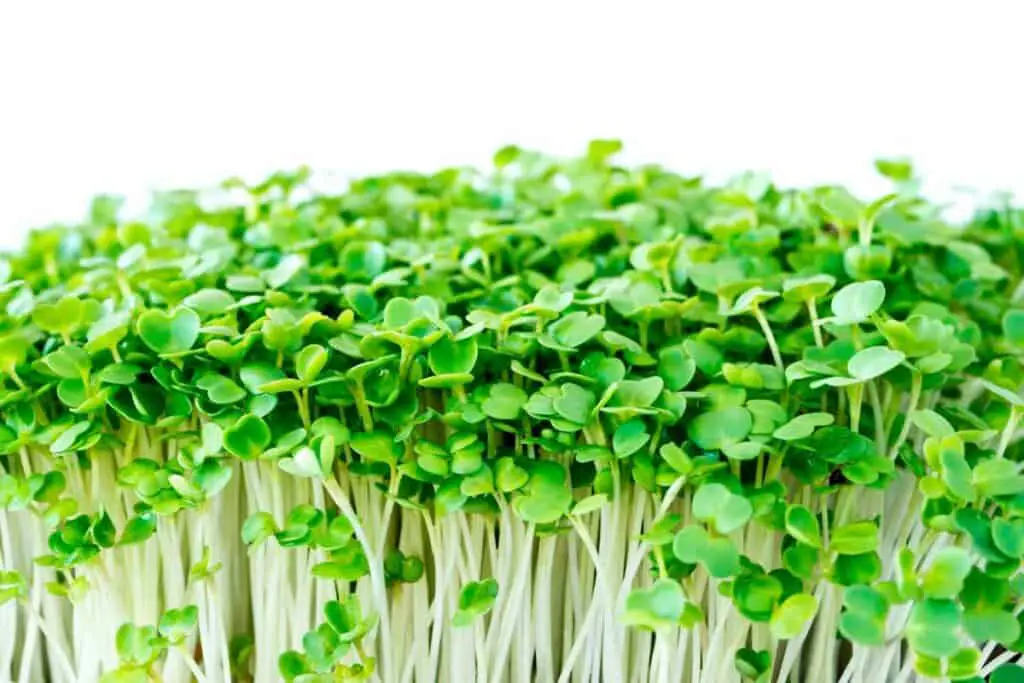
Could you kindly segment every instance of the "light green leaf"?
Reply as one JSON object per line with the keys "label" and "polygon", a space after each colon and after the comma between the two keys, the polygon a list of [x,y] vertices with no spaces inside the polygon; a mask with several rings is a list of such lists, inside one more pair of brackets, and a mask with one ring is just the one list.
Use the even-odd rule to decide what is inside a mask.
{"label": "light green leaf", "polygon": [[862,282],[856,282],[846,285],[835,294],[831,303],[831,308],[837,324],[846,325],[863,323],[882,306],[886,293],[884,285],[879,281],[873,280]]}
{"label": "light green leaf", "polygon": [[814,616],[818,607],[816,598],[812,595],[799,593],[786,599],[773,613],[770,622],[770,628],[773,635],[779,639],[788,639],[797,636]]}
{"label": "light green leaf", "polygon": [[866,382],[881,376],[895,368],[905,360],[905,353],[881,346],[877,346],[864,349],[853,356],[848,363],[848,373],[855,379],[862,382]]}

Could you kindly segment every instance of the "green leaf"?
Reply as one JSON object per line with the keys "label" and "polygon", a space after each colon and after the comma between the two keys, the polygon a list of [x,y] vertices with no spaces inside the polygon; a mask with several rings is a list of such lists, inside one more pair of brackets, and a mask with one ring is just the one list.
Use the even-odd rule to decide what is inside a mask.
{"label": "green leaf", "polygon": [[779,296],[778,292],[767,290],[761,287],[754,287],[745,291],[739,296],[729,312],[730,315],[737,315],[742,313],[751,312],[762,304]]}
{"label": "green leaf", "polygon": [[353,434],[350,443],[352,449],[368,462],[374,462],[395,463],[401,454],[401,448],[392,435],[381,431],[363,432]]}
{"label": "green leaf", "polygon": [[198,619],[198,608],[192,604],[185,607],[167,610],[161,617],[158,626],[159,633],[174,643],[178,643],[195,630]]}
{"label": "green leaf", "polygon": [[282,678],[289,683],[308,671],[307,663],[302,655],[294,651],[286,651],[279,656],[278,661],[278,670]]}
{"label": "green leaf", "polygon": [[458,601],[458,609],[451,620],[455,627],[464,627],[470,625],[474,620],[490,611],[494,604],[498,594],[498,582],[491,577],[482,581],[468,583],[461,589]]}
{"label": "green leaf", "polygon": [[982,379],[978,382],[985,388],[1009,403],[1012,407],[1019,408],[1024,407],[1024,401],[1019,394],[999,385],[989,381]]}
{"label": "green leaf", "polygon": [[658,369],[659,376],[664,382],[667,389],[671,391],[679,391],[685,388],[692,380],[695,375],[697,367],[696,363],[685,351],[680,345],[663,349],[659,352]]}
{"label": "green leaf", "polygon": [[828,294],[836,283],[835,277],[825,274],[819,274],[806,277],[787,278],[783,283],[783,297],[788,301],[796,301],[805,302],[820,298]]}
{"label": "green leaf", "polygon": [[303,385],[307,386],[314,382],[328,361],[328,352],[321,346],[316,344],[312,344],[302,348],[295,357],[295,369],[298,378]]}
{"label": "green leaf", "polygon": [[882,306],[886,293],[885,286],[879,281],[873,280],[862,282],[855,282],[845,286],[834,294],[831,305],[836,324],[846,325],[863,323]]}
{"label": "green leaf", "polygon": [[942,468],[942,478],[951,492],[962,500],[972,500],[975,494],[972,470],[965,458],[963,442],[955,436],[943,439],[940,445],[940,461]]}
{"label": "green leaf", "polygon": [[501,420],[513,420],[517,418],[526,402],[528,397],[524,391],[515,385],[507,383],[499,383],[491,386],[487,397],[480,407],[488,417]]}
{"label": "green leaf", "polygon": [[205,497],[212,497],[225,488],[233,476],[233,470],[226,459],[212,458],[206,458],[193,472],[193,481]]}
{"label": "green leaf", "polygon": [[874,163],[877,171],[882,175],[886,177],[899,182],[903,182],[911,180],[913,176],[913,168],[909,160],[902,158],[893,158],[891,159],[876,159]]}
{"label": "green leaf", "polygon": [[203,288],[185,298],[183,303],[188,308],[202,315],[209,316],[218,315],[223,313],[235,305],[236,300],[230,293],[219,289]]}
{"label": "green leaf", "polygon": [[968,634],[979,644],[993,641],[1008,647],[1013,645],[1021,636],[1021,627],[1013,613],[999,609],[987,608],[982,610],[967,610],[963,616],[963,625]]}
{"label": "green leaf", "polygon": [[56,303],[43,303],[37,304],[32,312],[32,321],[46,332],[63,335],[69,335],[77,329],[82,322],[85,315],[85,306],[79,298],[70,295],[61,297]]}
{"label": "green leaf", "polygon": [[922,576],[922,589],[928,597],[938,599],[955,599],[962,589],[964,581],[971,570],[972,565],[970,557],[967,551],[958,547],[948,547],[940,550],[936,555],[931,565]]}
{"label": "green leaf", "polygon": [[848,373],[856,380],[866,382],[881,376],[892,370],[905,360],[905,354],[882,346],[877,346],[864,349],[855,354],[848,362]]}
{"label": "green leaf", "polygon": [[797,636],[814,616],[817,611],[817,599],[812,595],[799,593],[786,599],[773,613],[770,622],[770,628],[773,636],[779,639],[788,639]]}
{"label": "green leaf", "polygon": [[863,210],[863,205],[845,189],[840,187],[826,187],[818,193],[817,203],[822,212],[830,222],[846,226],[852,226],[857,224]]}
{"label": "green leaf", "polygon": [[778,577],[772,574],[754,573],[741,573],[734,582],[732,588],[732,597],[734,605],[745,618],[755,622],[769,622],[775,610],[783,595],[784,587]]}
{"label": "green leaf", "polygon": [[962,611],[958,604],[950,600],[926,599],[915,604],[912,610],[905,631],[905,636],[909,645],[917,653],[927,656],[939,658],[951,656],[960,649],[959,631]]}
{"label": "green leaf", "polygon": [[261,388],[265,385],[284,379],[286,374],[278,368],[267,364],[254,363],[243,366],[239,373],[239,378],[242,383],[249,392],[255,394],[262,393]]}
{"label": "green leaf", "polygon": [[832,531],[829,545],[829,549],[840,554],[849,555],[860,554],[875,551],[879,545],[878,528],[874,522],[868,521],[861,521],[848,524],[838,527]]}
{"label": "green leaf", "polygon": [[360,550],[345,561],[336,560],[318,563],[312,567],[311,572],[314,577],[334,581],[351,582],[368,575],[369,571],[369,565]]}
{"label": "green leaf", "polygon": [[1024,478],[1019,471],[1020,465],[1012,461],[1000,458],[994,458],[979,462],[970,474],[971,480],[975,488],[988,497],[1013,495],[1024,492]]}
{"label": "green leaf", "polygon": [[709,483],[701,486],[693,497],[692,508],[694,517],[700,520],[710,522],[719,533],[727,534],[739,529],[751,518],[753,510],[749,501],[744,496],[733,494],[724,485],[716,483]]}
{"label": "green leaf", "polygon": [[645,408],[652,406],[661,394],[664,387],[664,381],[659,377],[648,377],[642,380],[623,380],[619,382],[614,398],[614,405]]}
{"label": "green leaf", "polygon": [[1003,334],[1007,342],[1018,348],[1024,348],[1024,310],[1018,309],[1012,309],[1005,312],[1002,319],[1002,326]]}
{"label": "green leaf", "polygon": [[683,342],[683,347],[685,351],[693,360],[700,371],[708,377],[712,377],[716,375],[720,372],[724,359],[722,352],[710,344],[697,339],[688,339]]}
{"label": "green leaf", "polygon": [[734,544],[727,538],[713,538],[701,526],[688,526],[678,532],[673,541],[673,553],[680,560],[689,564],[703,564],[712,577],[723,578],[734,575],[740,567],[740,555]]}
{"label": "green leaf", "polygon": [[257,415],[250,414],[242,417],[233,425],[227,428],[223,434],[223,444],[228,452],[244,460],[251,460],[259,458],[271,443],[271,432],[265,421]]}
{"label": "green leaf", "polygon": [[[547,333],[554,342],[553,346],[569,349],[577,348],[596,336],[605,326],[604,316],[577,311],[569,314],[548,326]],[[541,336],[540,340],[543,345],[548,337]]]}
{"label": "green leaf", "polygon": [[771,653],[767,651],[758,651],[746,647],[738,649],[735,656],[735,667],[738,672],[746,678],[762,682],[767,674],[770,670],[772,663]]}
{"label": "green leaf", "polygon": [[369,280],[381,274],[386,266],[387,254],[384,244],[374,241],[352,242],[345,245],[339,257],[339,266],[349,279],[359,281]]}
{"label": "green leaf", "polygon": [[590,420],[591,415],[596,405],[596,399],[592,392],[571,383],[566,383],[558,387],[559,394],[552,398],[552,409],[562,418],[575,424],[586,425]]}
{"label": "green leaf", "polygon": [[195,384],[198,388],[206,392],[207,398],[213,403],[219,405],[228,405],[243,400],[247,395],[246,391],[230,378],[219,374],[210,373],[199,378]]}
{"label": "green leaf", "polygon": [[766,445],[762,443],[754,441],[747,441],[738,443],[726,445],[722,447],[722,451],[729,460],[739,461],[754,460],[766,450]]}
{"label": "green leaf", "polygon": [[584,516],[599,509],[605,505],[608,500],[608,496],[604,494],[596,494],[587,497],[579,501],[573,505],[571,513],[574,516]]}
{"label": "green leaf", "polygon": [[92,423],[87,421],[75,423],[69,426],[61,432],[59,436],[53,441],[50,447],[50,451],[55,454],[68,452],[74,450],[76,446],[80,441],[80,437],[86,434],[92,427]]}
{"label": "green leaf", "polygon": [[120,545],[129,545],[143,542],[152,536],[156,530],[156,517],[150,513],[134,516],[127,522],[122,532],[119,542]]}
{"label": "green leaf", "polygon": [[649,442],[650,436],[646,431],[646,427],[642,421],[638,419],[625,422],[616,429],[613,438],[613,450],[617,458],[628,457],[642,448]]}
{"label": "green leaf", "polygon": [[841,554],[836,558],[832,567],[831,576],[832,582],[838,585],[849,586],[860,584],[873,584],[880,578],[882,571],[882,564],[877,552],[872,551],[858,554]]}
{"label": "green leaf", "polygon": [[973,542],[973,550],[987,559],[997,562],[1003,562],[1005,558],[995,545],[992,538],[990,519],[980,511],[975,509],[965,508],[956,511],[954,517],[956,526],[969,534]]}
{"label": "green leaf", "polygon": [[772,435],[774,438],[786,441],[800,440],[811,436],[817,428],[830,425],[834,422],[834,417],[831,413],[809,413],[797,416],[775,430]]}
{"label": "green leaf", "polygon": [[635,589],[626,597],[624,620],[626,624],[647,630],[654,630],[664,627],[677,626],[681,622],[687,603],[682,588],[677,582],[670,579],[659,579],[648,589]]}
{"label": "green leaf", "polygon": [[96,376],[99,381],[106,384],[125,385],[130,385],[136,382],[137,378],[142,371],[141,367],[137,365],[124,363],[117,363],[104,367]]}
{"label": "green leaf", "polygon": [[992,521],[991,532],[993,541],[998,549],[1010,558],[1024,558],[1024,519],[1016,518],[1007,520],[997,518]]}
{"label": "green leaf", "polygon": [[513,459],[509,457],[498,458],[495,469],[495,481],[498,489],[503,492],[508,493],[522,488],[529,481],[529,475],[527,471],[517,465]]}
{"label": "green leaf", "polygon": [[140,665],[148,664],[159,654],[153,643],[157,635],[156,629],[152,626],[138,627],[129,623],[125,623],[117,630],[115,643],[118,655],[122,661]]}
{"label": "green leaf", "polygon": [[981,658],[981,654],[977,648],[962,648],[948,660],[947,669],[947,674],[953,679],[958,681],[975,675],[977,673]]}
{"label": "green leaf", "polygon": [[256,512],[249,516],[243,524],[241,531],[241,536],[242,540],[245,544],[255,548],[271,537],[277,532],[277,527],[271,514],[266,512]]}
{"label": "green leaf", "polygon": [[201,324],[199,316],[189,308],[178,308],[171,314],[155,309],[148,310],[141,314],[137,321],[137,327],[140,338],[150,349],[161,355],[170,355],[182,353],[191,349],[198,338]]}
{"label": "green leaf", "polygon": [[694,466],[691,458],[678,445],[672,444],[663,444],[659,450],[662,459],[678,474],[682,476],[686,476],[692,471]]}
{"label": "green leaf", "polygon": [[842,635],[852,641],[864,645],[882,645],[885,640],[885,628],[889,605],[881,593],[868,586],[856,585],[846,589],[844,596],[844,609],[839,621],[839,630]]}
{"label": "green leaf", "polygon": [[478,353],[477,341],[472,337],[458,341],[448,337],[443,337],[432,346],[428,353],[428,360],[430,368],[436,375],[465,374],[471,373],[476,364]]}
{"label": "green leaf", "polygon": [[743,441],[751,431],[753,422],[750,412],[746,408],[738,407],[733,407],[701,414],[689,424],[688,431],[690,439],[700,447],[706,450],[720,450],[725,446]]}
{"label": "green leaf", "polygon": [[921,409],[910,412],[909,417],[914,425],[930,436],[938,438],[943,438],[954,435],[955,431],[950,423],[943,417],[934,411],[929,409]]}
{"label": "green leaf", "polygon": [[88,353],[78,346],[68,345],[59,348],[41,359],[48,369],[59,377],[73,379],[80,379],[89,372],[91,361]]}
{"label": "green leaf", "polygon": [[822,541],[818,519],[807,507],[799,505],[791,505],[786,509],[785,521],[786,531],[800,542],[814,548],[822,548]]}
{"label": "green leaf", "polygon": [[784,550],[782,557],[783,567],[791,573],[799,578],[808,579],[812,577],[817,567],[819,559],[819,553],[816,548],[798,543]]}
{"label": "green leaf", "polygon": [[302,447],[295,452],[292,457],[284,458],[278,461],[279,468],[284,471],[295,476],[310,478],[323,478],[326,474],[324,471],[318,454],[311,448],[307,447]]}
{"label": "green leaf", "polygon": [[1024,667],[1013,664],[1003,664],[994,670],[989,677],[989,683],[1024,683]]}

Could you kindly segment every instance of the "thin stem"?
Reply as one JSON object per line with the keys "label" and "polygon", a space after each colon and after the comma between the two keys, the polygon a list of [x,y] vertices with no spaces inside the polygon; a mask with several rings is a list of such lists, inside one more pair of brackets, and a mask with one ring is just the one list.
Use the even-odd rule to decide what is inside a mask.
{"label": "thin stem", "polygon": [[77,677],[71,664],[68,655],[58,642],[46,621],[38,612],[33,604],[27,600],[23,602],[23,606],[30,619],[42,633],[52,648],[54,659],[69,681],[76,681]]}
{"label": "thin stem", "polygon": [[206,679],[194,658],[183,649],[178,649],[178,651],[195,680],[195,683],[206,683]]}
{"label": "thin stem", "polygon": [[1003,430],[996,453],[996,457],[1000,458],[1004,457],[1006,451],[1015,432],[1018,424],[1021,418],[1021,412],[1015,407],[1011,407],[1011,412],[1008,420]]}
{"label": "thin stem", "polygon": [[860,422],[862,412],[864,384],[855,384],[848,387],[847,391],[849,398],[849,406],[850,428],[853,432],[859,432]]}
{"label": "thin stem", "polygon": [[816,345],[820,348],[824,348],[824,342],[823,335],[821,331],[821,326],[816,309],[816,301],[813,297],[806,301],[806,305],[810,319],[812,331]]}
{"label": "thin stem", "polygon": [[568,683],[577,659],[592,629],[594,620],[598,614],[598,607],[606,602],[606,595],[611,594],[611,587],[603,570],[598,551],[588,531],[576,517],[570,516],[569,520],[584,546],[594,565],[598,581],[597,589],[585,616],[582,626],[577,630],[577,636],[563,665],[562,671],[558,679],[558,683]]}
{"label": "thin stem", "polygon": [[780,371],[784,372],[785,368],[778,345],[767,319],[759,306],[755,305],[752,309],[753,314],[757,320],[762,331],[765,336],[775,364]]}
{"label": "thin stem", "polygon": [[868,382],[868,392],[874,420],[876,445],[880,453],[883,452],[887,441],[887,437],[885,425],[884,413],[877,385],[875,381]]}
{"label": "thin stem", "polygon": [[381,672],[382,679],[386,680],[391,671],[390,623],[382,562],[376,557],[372,546],[351,504],[334,479],[325,479],[323,484],[328,494],[352,527],[357,540],[365,553],[369,567],[371,586],[379,612],[380,626],[378,630],[380,636]]}
{"label": "thin stem", "polygon": [[912,423],[909,417],[912,412],[916,409],[921,396],[923,378],[920,373],[914,372],[912,378],[911,396],[904,417],[904,421],[896,441],[890,451],[890,459],[894,459],[897,457],[899,450],[908,438]]}

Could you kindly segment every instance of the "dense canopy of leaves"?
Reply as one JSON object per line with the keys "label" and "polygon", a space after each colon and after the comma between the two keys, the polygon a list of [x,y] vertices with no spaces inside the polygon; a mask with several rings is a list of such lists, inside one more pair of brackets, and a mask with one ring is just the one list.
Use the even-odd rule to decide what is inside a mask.
{"label": "dense canopy of leaves", "polygon": [[[725,610],[751,628],[725,649],[732,675],[765,682],[784,671],[802,680],[824,681],[853,665],[884,681],[907,665],[926,675],[978,681],[986,663],[1014,681],[1005,653],[1024,652],[1019,614],[1024,603],[1024,489],[1018,433],[1024,380],[1024,211],[1004,206],[983,210],[966,225],[950,225],[935,206],[919,198],[905,163],[879,164],[893,180],[894,194],[868,205],[837,186],[787,191],[752,173],[717,188],[652,165],[624,169],[613,162],[618,143],[596,140],[582,158],[561,161],[512,146],[500,151],[489,174],[461,168],[359,179],[338,195],[312,192],[305,171],[277,174],[255,186],[229,181],[220,192],[160,194],[145,217],[121,217],[115,199],[99,198],[86,225],[36,230],[24,249],[0,262],[0,515],[39,517],[49,540],[32,567],[2,566],[0,600],[31,601],[32,571],[48,571],[56,592],[71,593],[77,579],[136,544],[157,544],[170,521],[203,514],[232,486],[248,513],[233,532],[257,555],[267,543],[317,556],[308,571],[337,591],[300,645],[271,656],[286,680],[401,680],[381,637],[395,585],[424,583],[437,593],[443,550],[431,536],[419,552],[398,549],[397,513],[371,526],[361,505],[395,505],[431,530],[458,516],[486,520],[481,532],[497,540],[502,517],[513,517],[530,544],[593,542],[598,576],[587,596],[622,624],[673,643],[688,629],[708,628]],[[195,606],[168,604],[159,625],[121,627],[111,681],[132,681],[195,633]],[[484,628],[500,642],[515,582],[481,559],[493,572],[466,582],[444,611],[446,628]],[[307,500],[282,511],[261,506],[259,476],[302,480]],[[650,558],[632,577],[615,544]],[[817,651],[796,670],[787,653],[812,646]],[[641,510],[638,538],[626,508]],[[253,663],[232,662],[240,681]],[[695,669],[679,662],[676,681]]]}

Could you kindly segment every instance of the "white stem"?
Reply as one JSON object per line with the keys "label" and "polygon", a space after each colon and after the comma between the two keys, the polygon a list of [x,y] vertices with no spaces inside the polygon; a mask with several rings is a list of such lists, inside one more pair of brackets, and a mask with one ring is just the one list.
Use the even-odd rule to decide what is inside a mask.
{"label": "white stem", "polygon": [[42,633],[50,642],[52,652],[58,666],[68,681],[76,681],[77,679],[74,668],[71,663],[67,653],[58,643],[51,630],[50,626],[38,613],[34,605],[26,601],[23,604],[29,619]]}
{"label": "white stem", "polygon": [[372,546],[350,502],[333,479],[327,479],[323,482],[328,494],[352,527],[355,536],[366,555],[369,566],[371,586],[378,613],[380,646],[378,647],[381,679],[387,680],[392,670],[391,660],[390,623],[383,570],[380,558],[375,557]]}

